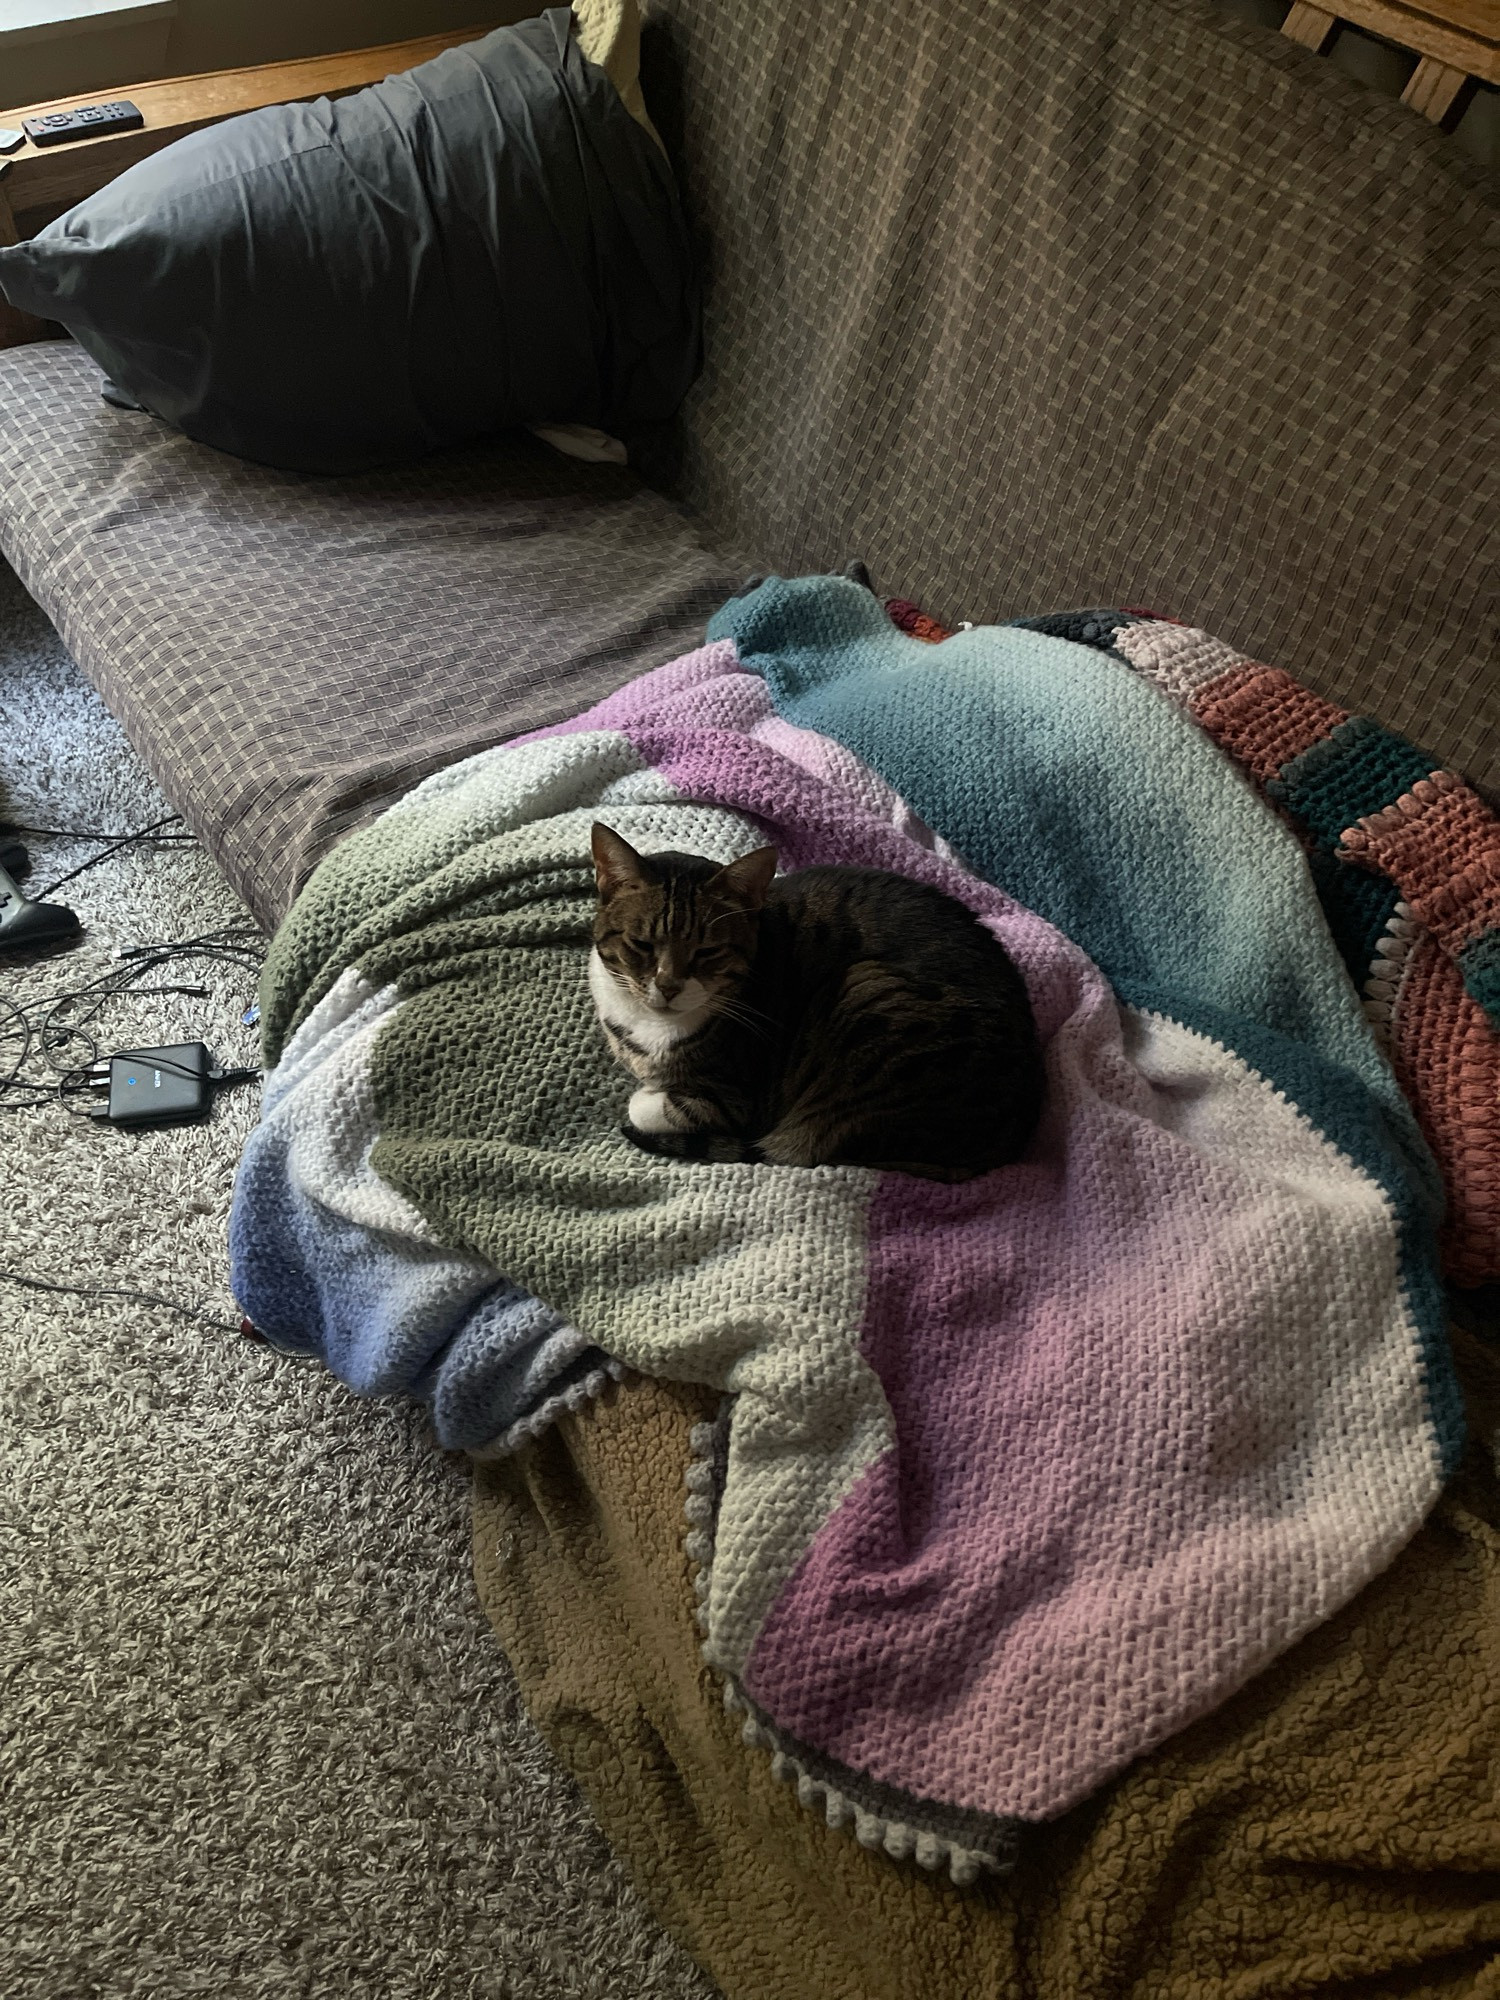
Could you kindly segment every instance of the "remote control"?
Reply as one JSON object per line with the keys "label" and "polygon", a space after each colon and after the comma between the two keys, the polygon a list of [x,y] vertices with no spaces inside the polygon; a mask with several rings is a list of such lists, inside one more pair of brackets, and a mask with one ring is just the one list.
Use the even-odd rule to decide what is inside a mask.
{"label": "remote control", "polygon": [[74,910],[61,905],[27,901],[8,872],[0,867],[0,951],[30,947],[78,935],[82,929]]}
{"label": "remote control", "polygon": [[42,146],[100,136],[113,132],[138,128],[144,125],[144,116],[132,102],[122,100],[98,105],[87,105],[23,120],[25,133],[35,145]]}
{"label": "remote control", "polygon": [[26,135],[24,131],[16,128],[0,128],[0,155],[14,153],[25,141]]}

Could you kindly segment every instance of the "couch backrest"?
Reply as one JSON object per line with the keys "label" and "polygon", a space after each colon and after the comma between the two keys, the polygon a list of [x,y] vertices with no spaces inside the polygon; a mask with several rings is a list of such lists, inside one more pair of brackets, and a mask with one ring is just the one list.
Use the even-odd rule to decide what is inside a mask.
{"label": "couch backrest", "polygon": [[1500,218],[1496,184],[1415,113],[1367,92],[1291,42],[1186,0],[653,0],[645,42],[647,96],[677,157],[708,273],[707,367],[657,477],[726,532],[784,569],[829,568],[863,555],[883,592],[913,597],[950,623],[1090,604],[1146,606],[1204,626],[1352,708],[1376,713],[1491,787],[1500,787],[1500,375],[1496,359]]}

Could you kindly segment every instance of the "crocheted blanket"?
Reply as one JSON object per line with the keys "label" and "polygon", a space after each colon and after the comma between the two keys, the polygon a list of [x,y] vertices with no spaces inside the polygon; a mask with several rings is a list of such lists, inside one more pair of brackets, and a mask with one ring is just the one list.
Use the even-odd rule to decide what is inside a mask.
{"label": "crocheted blanket", "polygon": [[[1323,922],[1301,847],[1191,721],[1118,658],[1038,631],[989,627],[932,648],[893,629],[870,594],[835,578],[769,584],[721,612],[707,647],[636,682],[568,726],[486,753],[429,780],[322,864],[275,941],[263,983],[266,1113],[242,1165],[231,1229],[236,1296],[268,1336],[324,1358],[358,1389],[423,1394],[444,1442],[498,1449],[625,1368],[726,1391],[719,1424],[700,1428],[687,1505],[705,1654],[783,1777],[862,1841],[966,1879],[1007,1859],[1018,1823],[1055,1816],[1233,1690],[1359,1590],[1411,1536],[1456,1460],[1462,1433],[1437,1273],[1435,1168]],[[617,1130],[627,1083],[606,1057],[583,977],[593,896],[587,829],[602,812],[635,843],[728,857],[771,838],[788,868],[832,860],[894,868],[957,895],[1004,941],[1026,976],[1045,1045],[1049,1102],[1024,1160],[959,1188],[859,1170],[674,1163],[637,1152]],[[934,798],[969,868],[871,766]]]}
{"label": "crocheted blanket", "polygon": [[[1375,1035],[1415,1111],[1442,1174],[1448,1204],[1440,1236],[1447,1274],[1461,1288],[1500,1281],[1500,820],[1464,780],[1370,717],[1350,715],[1278,670],[1252,660],[1205,632],[1146,610],[1093,609],[1018,620],[1013,624],[1097,648],[1141,674],[1184,709],[1282,812],[1304,846],[1322,907]],[[904,599],[885,607],[899,629],[934,644],[953,633]]]}

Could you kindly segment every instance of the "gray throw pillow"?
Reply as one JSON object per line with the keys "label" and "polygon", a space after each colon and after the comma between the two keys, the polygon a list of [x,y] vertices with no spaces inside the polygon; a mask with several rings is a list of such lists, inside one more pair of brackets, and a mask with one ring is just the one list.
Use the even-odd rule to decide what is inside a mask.
{"label": "gray throw pillow", "polygon": [[341,100],[271,107],[201,130],[133,167],[31,240],[0,252],[0,289],[15,307],[63,322],[129,398],[196,439],[276,467],[322,472],[351,470],[478,438],[508,424],[573,421],[619,431],[664,419],[676,408],[698,368],[701,324],[687,235],[669,166],[601,70],[580,55],[568,10],[556,7]]}

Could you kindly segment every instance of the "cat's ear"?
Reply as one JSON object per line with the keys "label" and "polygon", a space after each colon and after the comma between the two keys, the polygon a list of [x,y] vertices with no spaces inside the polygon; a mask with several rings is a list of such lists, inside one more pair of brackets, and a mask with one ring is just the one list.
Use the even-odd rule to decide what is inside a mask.
{"label": "cat's ear", "polygon": [[777,864],[777,850],[772,846],[767,846],[741,857],[720,869],[712,881],[713,887],[729,895],[748,909],[757,910],[762,907]]}
{"label": "cat's ear", "polygon": [[635,849],[610,827],[596,821],[591,828],[591,848],[599,894],[606,898],[620,888],[641,885],[645,879],[641,866],[641,858]]}

